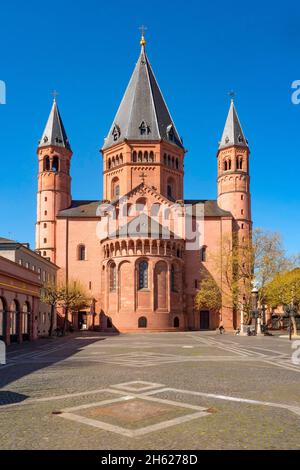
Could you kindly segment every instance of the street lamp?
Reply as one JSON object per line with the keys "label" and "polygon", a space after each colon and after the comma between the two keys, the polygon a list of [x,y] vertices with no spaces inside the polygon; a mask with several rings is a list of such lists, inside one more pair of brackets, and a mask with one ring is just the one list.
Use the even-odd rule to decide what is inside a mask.
{"label": "street lamp", "polygon": [[262,313],[261,309],[258,308],[258,289],[255,287],[254,287],[251,292],[252,296],[252,318],[256,319],[255,320],[256,330],[256,334],[258,335],[262,334],[261,327],[261,323]]}

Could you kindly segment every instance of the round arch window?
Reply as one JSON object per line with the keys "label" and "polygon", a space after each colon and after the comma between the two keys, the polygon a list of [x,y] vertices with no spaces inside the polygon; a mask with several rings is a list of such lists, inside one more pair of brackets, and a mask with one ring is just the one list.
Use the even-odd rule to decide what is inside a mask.
{"label": "round arch window", "polygon": [[146,328],[147,326],[147,318],[143,316],[144,317],[140,317],[138,320],[138,327],[141,328]]}

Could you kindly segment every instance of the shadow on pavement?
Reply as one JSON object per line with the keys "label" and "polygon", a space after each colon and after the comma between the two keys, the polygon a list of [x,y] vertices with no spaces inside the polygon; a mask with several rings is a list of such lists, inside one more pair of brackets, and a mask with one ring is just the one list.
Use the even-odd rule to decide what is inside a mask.
{"label": "shadow on pavement", "polygon": [[[99,341],[107,339],[102,333],[84,332],[60,338],[41,340],[37,340],[22,347],[15,346],[12,348],[8,347],[7,352],[7,365],[0,367],[0,392],[3,396],[18,395],[13,392],[1,390],[7,385],[16,381],[39,370],[44,369],[62,361],[74,355],[79,352],[85,347]],[[24,395],[19,395],[21,397],[28,398]],[[0,405],[1,403],[1,394],[0,396]]]}

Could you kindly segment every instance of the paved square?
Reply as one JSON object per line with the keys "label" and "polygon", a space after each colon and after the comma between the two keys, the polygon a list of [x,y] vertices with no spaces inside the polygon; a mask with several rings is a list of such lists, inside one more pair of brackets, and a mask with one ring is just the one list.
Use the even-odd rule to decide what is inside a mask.
{"label": "paved square", "polygon": [[8,348],[8,364],[0,367],[0,449],[166,449],[299,449],[300,419],[300,366],[292,363],[291,356],[293,351],[288,340],[277,337],[236,337],[232,335],[219,335],[214,332],[200,333],[196,332],[149,334],[132,334],[106,337],[95,333],[87,333]]}

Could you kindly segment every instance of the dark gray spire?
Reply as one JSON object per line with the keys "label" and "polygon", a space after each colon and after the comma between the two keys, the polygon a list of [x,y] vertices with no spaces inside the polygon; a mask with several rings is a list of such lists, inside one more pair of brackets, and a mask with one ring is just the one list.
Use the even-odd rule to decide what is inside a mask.
{"label": "dark gray spire", "polygon": [[63,123],[59,112],[57,104],[55,98],[53,103],[47,123],[41,139],[39,143],[39,147],[53,146],[62,147],[70,149],[70,146]]}
{"label": "dark gray spire", "polygon": [[142,49],[137,63],[108,135],[104,143],[103,149],[126,140],[139,140],[143,141],[152,140],[165,140],[174,144],[182,148],[183,145],[170,114],[153,72],[145,51],[145,41],[141,40]]}
{"label": "dark gray spire", "polygon": [[235,108],[233,99],[232,98],[228,114],[223,133],[222,138],[219,144],[219,149],[236,145],[244,147],[248,147],[248,143],[244,135],[237,113]]}

